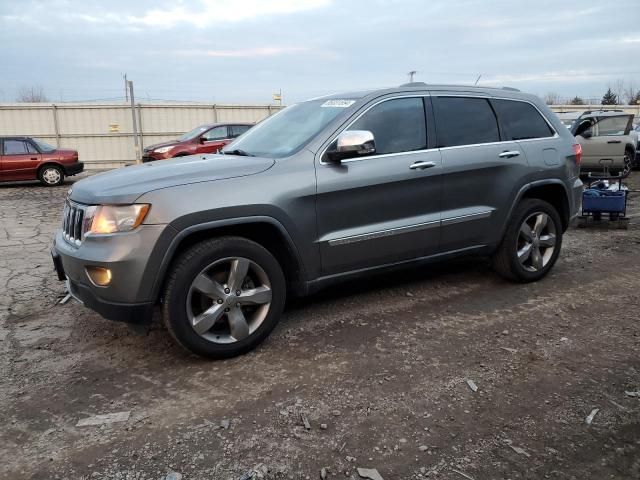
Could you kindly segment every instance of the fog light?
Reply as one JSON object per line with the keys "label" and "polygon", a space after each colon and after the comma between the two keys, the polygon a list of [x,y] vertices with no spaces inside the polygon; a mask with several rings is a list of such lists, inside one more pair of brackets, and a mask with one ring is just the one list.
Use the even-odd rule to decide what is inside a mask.
{"label": "fog light", "polygon": [[111,283],[112,275],[111,270],[107,268],[90,266],[86,268],[87,273],[92,283],[98,286],[107,286]]}

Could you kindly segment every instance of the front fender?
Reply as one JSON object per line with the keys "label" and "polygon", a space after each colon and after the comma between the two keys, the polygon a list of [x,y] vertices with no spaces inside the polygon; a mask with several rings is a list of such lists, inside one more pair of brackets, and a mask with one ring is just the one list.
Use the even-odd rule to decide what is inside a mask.
{"label": "front fender", "polygon": [[150,256],[142,281],[151,285],[150,298],[155,299],[159,298],[161,288],[171,262],[175,256],[182,241],[191,235],[199,232],[233,226],[266,223],[278,229],[287,243],[287,247],[294,256],[299,269],[301,279],[306,279],[305,265],[301,258],[300,254],[292,237],[282,223],[270,216],[248,216],[242,217],[215,220],[192,224],[188,224],[185,219],[178,219],[166,228],[162,236],[158,240]]}

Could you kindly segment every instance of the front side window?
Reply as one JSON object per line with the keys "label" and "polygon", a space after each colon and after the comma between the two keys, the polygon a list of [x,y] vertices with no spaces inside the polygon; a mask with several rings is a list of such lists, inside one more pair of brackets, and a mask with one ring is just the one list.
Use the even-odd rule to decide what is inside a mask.
{"label": "front side window", "polygon": [[212,129],[206,132],[201,137],[206,141],[222,140],[223,139],[228,138],[227,127],[225,126],[220,126]]}
{"label": "front side window", "polygon": [[230,128],[231,134],[231,138],[235,138],[241,135],[251,128],[250,127],[249,125],[231,125]]}
{"label": "front side window", "polygon": [[530,104],[525,102],[508,100],[493,100],[492,103],[504,129],[504,136],[506,140],[522,140],[527,139],[551,137],[554,133],[540,113]]}
{"label": "front side window", "polygon": [[427,145],[425,115],[422,97],[415,98],[402,98],[385,101],[373,107],[351,125],[347,130],[367,130],[373,132],[376,148],[376,154],[385,154],[407,152],[426,149]]}
{"label": "front side window", "polygon": [[487,99],[462,97],[434,97],[433,101],[439,147],[448,147],[496,142],[500,141],[497,119]]}
{"label": "front side window", "polygon": [[26,142],[17,140],[4,140],[4,155],[12,155],[25,154],[29,153],[28,148]]}

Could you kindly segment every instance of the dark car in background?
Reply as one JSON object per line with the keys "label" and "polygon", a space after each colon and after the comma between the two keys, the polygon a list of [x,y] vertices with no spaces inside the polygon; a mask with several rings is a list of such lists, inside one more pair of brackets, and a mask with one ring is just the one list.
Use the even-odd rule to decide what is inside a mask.
{"label": "dark car in background", "polygon": [[57,148],[37,139],[21,136],[0,137],[0,181],[38,180],[46,186],[56,186],[63,183],[65,176],[71,176],[82,172],[84,167],[83,163],[78,161],[78,152],[74,150]]}
{"label": "dark car in background", "polygon": [[172,141],[165,142],[149,146],[144,148],[142,161],[146,163],[152,161],[197,154],[216,153],[224,146],[250,129],[254,125],[249,123],[214,123],[199,126]]}

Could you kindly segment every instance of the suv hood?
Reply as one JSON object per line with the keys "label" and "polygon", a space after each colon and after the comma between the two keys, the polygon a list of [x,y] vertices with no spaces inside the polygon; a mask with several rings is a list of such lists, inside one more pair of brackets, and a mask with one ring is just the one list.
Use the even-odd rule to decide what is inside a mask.
{"label": "suv hood", "polygon": [[133,204],[142,194],[163,188],[257,174],[270,168],[276,162],[270,158],[236,156],[214,154],[183,157],[160,162],[152,162],[139,165],[121,168],[89,177],[73,184],[70,195],[73,201],[85,204]]}

